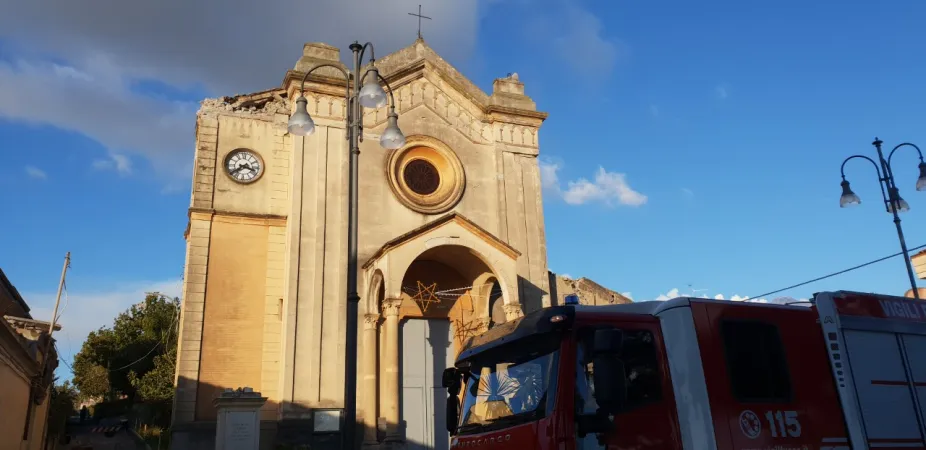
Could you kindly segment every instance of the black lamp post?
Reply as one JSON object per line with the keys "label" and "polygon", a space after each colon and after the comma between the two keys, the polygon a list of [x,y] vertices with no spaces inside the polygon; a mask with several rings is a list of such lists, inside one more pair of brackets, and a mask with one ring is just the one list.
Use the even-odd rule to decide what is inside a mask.
{"label": "black lamp post", "polygon": [[907,146],[916,150],[919,156],[919,177],[916,184],[916,191],[926,191],[926,164],[924,160],[922,151],[915,145],[911,143],[902,143],[893,148],[885,160],[881,147],[882,141],[876,138],[873,144],[877,151],[879,163],[866,156],[860,155],[854,155],[845,159],[841,167],[842,183],[842,194],[840,200],[840,207],[854,206],[861,203],[860,198],[851,190],[849,182],[845,178],[844,168],[847,162],[855,158],[861,158],[869,161],[875,166],[878,177],[884,203],[888,213],[892,213],[912,289],[914,298],[919,299],[919,293],[914,272],[906,244],[900,220],[899,213],[910,210],[909,204],[901,197],[895,183],[891,165],[892,156],[899,148]]}
{"label": "black lamp post", "polygon": [[[395,102],[391,88],[375,66],[374,50],[371,42],[361,45],[356,41],[349,47],[353,53],[353,68],[351,73],[334,64],[320,64],[307,71],[302,80],[300,97],[296,101],[296,109],[289,119],[288,130],[293,135],[304,136],[312,134],[316,126],[307,111],[307,101],[303,94],[305,81],[312,72],[323,67],[330,67],[341,71],[346,80],[345,100],[347,105],[346,138],[349,142],[349,188],[347,288],[346,342],[345,361],[344,429],[342,433],[342,449],[347,450],[354,447],[356,424],[357,344],[359,295],[357,289],[357,273],[358,263],[357,246],[358,224],[358,170],[359,144],[362,140],[362,107],[377,108],[386,106],[387,96],[380,83],[386,84],[391,101],[386,127],[380,139],[380,145],[386,149],[398,149],[405,145],[406,140],[397,123],[398,116],[395,111]],[[368,46],[372,54],[368,66],[361,67],[363,55]]]}

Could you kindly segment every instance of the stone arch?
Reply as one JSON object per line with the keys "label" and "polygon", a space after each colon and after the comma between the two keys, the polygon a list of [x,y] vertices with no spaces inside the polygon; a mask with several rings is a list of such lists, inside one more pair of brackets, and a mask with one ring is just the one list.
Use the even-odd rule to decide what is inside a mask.
{"label": "stone arch", "polygon": [[390,265],[391,272],[386,283],[386,298],[400,298],[402,294],[401,289],[402,281],[411,264],[427,252],[443,247],[455,247],[464,248],[477,258],[489,269],[485,272],[493,273],[499,284],[505,304],[518,304],[518,294],[516,290],[516,284],[509,280],[510,274],[504,270],[504,265],[500,259],[493,259],[486,257],[484,252],[477,248],[478,244],[468,239],[457,237],[439,237],[427,240],[417,251],[407,253],[400,260],[396,254]]}
{"label": "stone arch", "polygon": [[476,295],[475,300],[476,298],[478,306],[476,309],[478,316],[485,319],[489,319],[491,314],[490,307],[488,300],[494,283],[492,282],[497,282],[498,277],[493,272],[485,272],[474,280],[473,285],[473,291]]}
{"label": "stone arch", "polygon": [[385,287],[385,278],[381,270],[378,268],[373,271],[367,284],[367,291],[365,297],[365,310],[367,314],[379,314],[380,308],[380,302],[384,299],[380,297],[384,295]]}

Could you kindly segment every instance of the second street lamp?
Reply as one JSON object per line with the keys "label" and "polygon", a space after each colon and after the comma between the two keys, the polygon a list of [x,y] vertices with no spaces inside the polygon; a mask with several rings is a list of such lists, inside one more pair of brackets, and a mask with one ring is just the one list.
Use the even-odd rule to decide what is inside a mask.
{"label": "second street lamp", "polygon": [[[406,140],[399,126],[392,89],[376,68],[373,45],[369,42],[361,45],[356,41],[349,47],[353,53],[353,74],[349,73],[341,67],[331,64],[320,64],[306,71],[303,77],[295,110],[289,119],[288,128],[290,133],[299,136],[311,135],[315,129],[315,124],[307,110],[307,100],[304,96],[305,81],[311,73],[325,66],[339,70],[346,79],[345,101],[347,106],[346,123],[346,137],[349,142],[349,179],[347,291],[344,409],[344,429],[342,433],[342,450],[353,449],[356,434],[357,374],[357,344],[359,297],[357,289],[358,254],[357,247],[358,225],[358,171],[359,143],[363,140],[362,107],[378,108],[386,105],[388,95],[390,102],[386,127],[380,138],[380,145],[386,149],[398,149],[405,145]],[[369,47],[371,54],[369,66],[362,74],[361,63],[365,50]],[[387,90],[382,89],[380,82],[386,85]]]}
{"label": "second street lamp", "polygon": [[858,158],[865,159],[874,165],[878,178],[886,211],[892,214],[894,219],[914,298],[919,299],[919,290],[916,283],[916,276],[912,265],[901,225],[899,213],[909,211],[910,206],[900,195],[896,185],[891,165],[892,157],[897,150],[903,147],[910,147],[916,150],[919,156],[919,175],[915,187],[917,191],[926,191],[926,164],[921,150],[915,145],[911,143],[902,143],[893,148],[885,160],[881,147],[882,141],[876,138],[872,145],[877,149],[878,162],[864,155],[853,155],[844,160],[841,167],[842,183],[841,181],[842,193],[840,199],[840,207],[850,207],[861,203],[860,197],[853,192],[845,176],[845,166],[848,161]]}

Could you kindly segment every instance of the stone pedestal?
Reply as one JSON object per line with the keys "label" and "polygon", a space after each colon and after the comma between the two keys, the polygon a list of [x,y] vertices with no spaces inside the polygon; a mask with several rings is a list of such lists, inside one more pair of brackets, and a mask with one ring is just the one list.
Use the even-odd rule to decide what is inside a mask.
{"label": "stone pedestal", "polygon": [[260,410],[267,400],[259,392],[255,392],[249,386],[235,390],[227,389],[212,402],[217,409],[217,417],[215,450],[258,450],[260,443]]}

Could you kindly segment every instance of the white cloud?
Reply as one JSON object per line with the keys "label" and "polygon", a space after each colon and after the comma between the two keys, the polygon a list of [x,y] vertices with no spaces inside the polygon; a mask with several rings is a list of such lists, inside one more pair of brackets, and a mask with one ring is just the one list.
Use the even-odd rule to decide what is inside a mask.
{"label": "white cloud", "polygon": [[132,81],[112,67],[115,63],[101,57],[87,63],[87,69],[38,61],[19,60],[11,63],[0,62],[0,117],[22,122],[50,124],[59,128],[80,133],[97,141],[113,152],[112,164],[115,169],[125,170],[127,159],[121,152],[130,152],[147,157],[156,169],[176,177],[189,176],[196,104],[187,102],[174,102],[138,94],[131,90]]}
{"label": "white cloud", "polygon": [[42,170],[33,166],[26,166],[25,169],[26,174],[31,177],[37,179],[47,179],[47,174]]}
{"label": "white cloud", "polygon": [[720,99],[724,99],[728,98],[728,92],[727,88],[723,85],[720,85],[715,88],[715,95]]}
{"label": "white cloud", "polygon": [[92,165],[95,169],[102,170],[113,170],[122,175],[127,175],[132,173],[132,165],[131,161],[127,156],[120,154],[110,154],[108,159],[102,159],[94,161]]}
{"label": "white cloud", "polygon": [[804,298],[798,299],[790,297],[778,297],[770,300],[765,298],[752,298],[735,294],[731,296],[727,296],[719,293],[712,296],[703,294],[699,295],[681,293],[678,288],[673,288],[666,293],[657,296],[655,300],[660,301],[668,300],[679,297],[711,298],[715,300],[724,300],[738,302],[768,303],[777,304],[794,304],[800,306],[808,306],[808,300]]}
{"label": "white cloud", "polygon": [[563,9],[559,14],[555,14],[555,20],[560,21],[559,26],[551,28],[547,31],[563,30],[553,39],[552,48],[556,55],[579,73],[596,78],[608,77],[618,59],[629,54],[629,48],[623,43],[605,36],[601,20],[590,12],[570,4]]}
{"label": "white cloud", "polygon": [[600,166],[593,181],[583,178],[567,182],[565,190],[561,185],[558,174],[560,164],[547,160],[539,161],[542,184],[544,188],[560,197],[568,204],[579,205],[594,202],[599,202],[611,206],[615,203],[628,206],[641,206],[647,202],[647,196],[631,188],[627,182],[625,174],[607,171]]}
{"label": "white cloud", "polygon": [[[171,297],[180,296],[182,282],[178,280],[168,280],[159,282],[139,282],[122,284],[106,289],[70,290],[63,294],[58,316],[62,329],[57,339],[57,344],[68,364],[71,364],[74,354],[79,351],[88,334],[104,326],[112,326],[114,319],[132,305],[143,301],[147,292],[160,292]],[[55,292],[44,292],[40,293],[23,293],[24,298],[32,309],[30,313],[35,319],[47,321],[51,319],[55,298]],[[68,371],[63,363],[62,370]]]}
{"label": "white cloud", "polygon": [[620,294],[627,298],[631,300],[633,300],[632,293],[630,292],[623,292]]}
{"label": "white cloud", "polygon": [[287,69],[293,67],[306,40],[322,41],[341,48],[344,61],[349,59],[348,45],[354,41],[373,41],[378,57],[411,44],[416,38],[417,19],[407,15],[423,5],[422,13],[434,19],[422,22],[423,36],[442,56],[452,61],[467,58],[476,47],[480,2],[451,2],[436,0],[395,0],[383,1],[349,0],[314,2],[280,0],[269,6],[245,0],[166,0],[158,2],[114,2],[107,0],[24,2],[16,0],[0,0],[1,9],[17,13],[0,15],[0,29],[6,38],[33,46],[35,50],[70,58],[71,63],[100,54],[107,55],[128,78],[155,79],[176,86],[204,85],[222,95],[258,91],[279,85]]}
{"label": "white cloud", "polygon": [[559,190],[558,170],[560,169],[560,164],[545,158],[540,158],[539,163],[539,167],[542,187],[545,189]]}
{"label": "white cloud", "polygon": [[[0,10],[17,12],[0,15],[0,36],[13,57],[0,62],[0,119],[45,124],[82,134],[101,143],[112,155],[139,156],[149,159],[159,173],[172,175],[165,182],[187,179],[191,173],[194,121],[198,101],[173,102],[161,95],[139,93],[139,82],[183,92],[206,92],[213,96],[259,91],[276,87],[301,55],[305,40],[326,42],[341,48],[342,61],[351,58],[348,46],[354,40],[375,42],[378,57],[412,44],[416,36],[415,18],[408,16],[422,2],[424,14],[434,19],[423,23],[423,33],[430,46],[454,64],[469,57],[476,45],[480,3],[422,0],[308,2],[297,0],[281,0],[270,6],[242,0],[166,0],[158,2],[112,2],[107,0],[24,2],[16,0],[0,0]],[[129,167],[113,157],[112,164],[99,163],[125,174]]]}
{"label": "white cloud", "polygon": [[623,205],[638,206],[645,204],[647,200],[646,196],[632,189],[627,182],[625,173],[608,172],[600,166],[593,182],[583,178],[567,183],[567,188],[563,194],[564,200],[570,204],[582,204],[594,201],[600,201],[610,206],[614,200]]}

